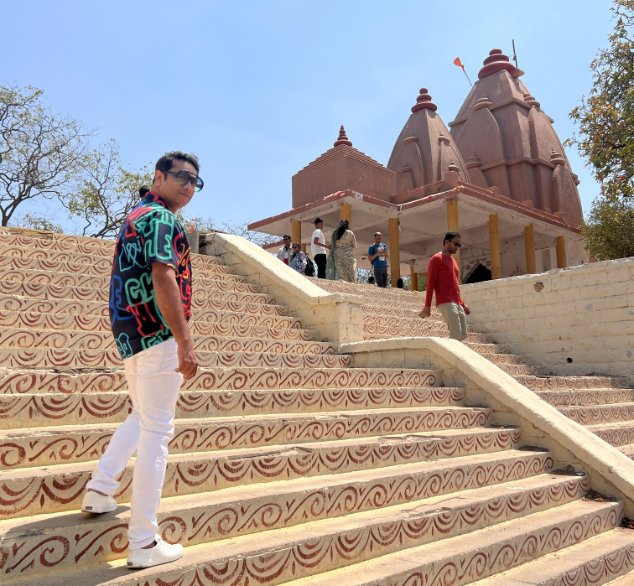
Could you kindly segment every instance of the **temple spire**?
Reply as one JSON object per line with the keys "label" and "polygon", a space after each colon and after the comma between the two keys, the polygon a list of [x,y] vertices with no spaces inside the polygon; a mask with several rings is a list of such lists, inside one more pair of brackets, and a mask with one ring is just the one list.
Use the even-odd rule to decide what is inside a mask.
{"label": "temple spire", "polygon": [[437,106],[432,102],[432,99],[426,88],[421,88],[415,104],[411,109],[412,113],[414,113],[423,109],[428,109],[435,112],[437,110]]}
{"label": "temple spire", "polygon": [[341,125],[338,138],[334,143],[335,148],[336,146],[343,145],[352,146],[352,142],[347,137],[345,129],[343,125]]}

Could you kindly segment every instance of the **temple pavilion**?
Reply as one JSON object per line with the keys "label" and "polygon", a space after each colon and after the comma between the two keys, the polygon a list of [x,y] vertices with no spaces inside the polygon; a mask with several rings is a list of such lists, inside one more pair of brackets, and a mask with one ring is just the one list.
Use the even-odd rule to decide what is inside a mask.
{"label": "temple pavilion", "polygon": [[397,139],[386,167],[354,147],[342,126],[333,146],[292,177],[292,209],[248,225],[249,229],[276,235],[291,234],[293,240],[308,245],[316,216],[324,219],[326,238],[342,219],[348,219],[357,239],[357,266],[370,269],[366,256],[376,230],[386,234],[390,250],[390,275],[393,283],[400,276],[411,276],[414,289],[420,274],[425,272],[429,257],[440,249],[443,234],[450,229],[461,232],[463,247],[459,261],[463,283],[544,271],[583,263],[586,259],[581,233],[582,211],[577,187],[578,183],[550,119],[519,78],[522,73],[499,49],[493,49],[484,61],[476,82],[447,130],[427,89],[421,89],[409,116]]}

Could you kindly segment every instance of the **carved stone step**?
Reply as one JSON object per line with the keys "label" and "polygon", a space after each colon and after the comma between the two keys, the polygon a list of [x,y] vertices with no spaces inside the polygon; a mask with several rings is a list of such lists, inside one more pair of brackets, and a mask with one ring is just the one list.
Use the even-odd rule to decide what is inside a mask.
{"label": "carved stone step", "polygon": [[[258,558],[256,543],[279,556],[290,544],[303,550],[311,542],[326,554],[338,540],[332,536],[348,533],[374,524],[377,517],[376,507],[405,505],[405,510],[393,519],[411,517],[412,501],[498,484],[501,477],[508,481],[525,478],[546,472],[551,462],[547,453],[508,450],[499,454],[486,454],[324,476],[232,488],[204,494],[163,498],[159,520],[160,530],[187,547],[208,543],[209,559],[221,557],[236,560],[239,567],[246,556]],[[2,573],[7,577],[20,573],[36,575],[44,570],[73,568],[77,565],[120,558],[125,555],[126,531],[129,509],[121,506],[116,512],[87,519],[83,514],[57,514],[31,518],[29,523],[14,519],[0,521],[0,557],[3,561]],[[468,507],[483,499],[461,499],[458,493],[453,500],[457,509],[455,519],[447,519],[436,506],[428,506],[428,524],[436,528],[433,534],[441,533],[444,521],[459,527],[473,514]],[[548,489],[532,499],[528,496],[513,502],[517,490],[506,490],[508,505],[491,498],[489,515],[478,521],[484,525],[497,517],[505,520],[517,503],[521,510],[531,502],[536,503],[551,498]],[[578,480],[574,479],[568,495],[563,482],[553,494],[564,494],[564,502],[574,498],[580,491]],[[597,527],[608,523],[610,516],[604,503],[604,515],[589,514]],[[254,533],[267,528],[266,537]],[[350,514],[350,519],[335,519]],[[608,503],[615,511],[619,505]],[[339,556],[323,555],[336,560]],[[377,536],[385,533],[379,528]],[[424,507],[426,503],[413,503]]]}
{"label": "carved stone step", "polygon": [[[303,443],[299,446],[269,446],[206,452],[174,454],[169,455],[163,493],[164,497],[202,493],[237,486],[373,469],[405,464],[415,464],[425,461],[496,452],[519,448],[520,432],[515,428],[487,428],[477,427],[466,430],[436,430],[429,432]],[[97,462],[90,461],[83,463],[59,464],[45,467],[23,468],[5,471],[0,486],[0,518],[6,518],[79,509],[85,486]],[[133,465],[133,460],[122,475],[120,487],[115,496],[121,502],[129,502]]]}
{"label": "carved stone step", "polygon": [[[190,390],[201,390],[224,389],[228,390],[251,389],[336,388],[356,387],[379,388],[400,386],[405,387],[440,386],[441,376],[440,371],[416,369],[378,369],[366,368],[344,369],[301,369],[279,368],[218,368],[211,369],[201,368],[196,376],[184,383],[183,388]],[[65,373],[31,370],[19,372],[4,371],[0,370],[0,391],[4,394],[32,393],[41,394],[56,392],[68,394],[90,392],[112,392],[121,391],[126,388],[125,377],[122,370]]]}
{"label": "carved stone step", "polygon": [[[363,388],[329,389],[247,390],[181,391],[177,400],[176,416],[182,418],[249,415],[278,412],[295,413],[325,412],[329,409],[340,410],[351,410],[379,408],[451,405],[459,405],[463,397],[463,390],[459,388],[441,387],[421,387],[423,388],[367,389]],[[15,395],[0,395],[0,417],[5,421],[4,430],[30,427],[34,425],[69,425],[77,423],[105,423],[121,421],[132,409],[127,392],[106,393],[95,390],[91,393],[73,394],[50,393],[42,395],[26,393]]]}
{"label": "carved stone step", "polygon": [[[0,364],[9,369],[55,369],[63,371],[69,370],[122,368],[123,364],[116,349],[112,346],[107,349],[64,349],[60,348],[40,349],[0,347]],[[350,367],[352,361],[351,356],[331,354],[311,354],[268,352],[232,352],[198,351],[199,365],[204,368],[227,367],[292,368],[323,369]],[[0,386],[0,396],[3,391]]]}
{"label": "carved stone step", "polygon": [[[170,443],[170,453],[179,453],[295,443],[304,443],[319,440],[327,441],[334,440],[457,428],[462,429],[485,426],[489,420],[490,408],[444,407],[384,408],[368,410],[330,411],[324,412],[256,415],[250,416],[177,419],[174,437]],[[117,425],[111,424],[94,424],[90,426],[74,425],[40,427],[35,431],[27,428],[0,432],[0,463],[4,468],[49,465],[54,463],[86,461],[100,457]]]}
{"label": "carved stone step", "polygon": [[[110,322],[105,305],[99,303],[95,310],[102,313],[90,315],[86,306],[72,301],[56,302],[29,300],[18,300],[14,298],[6,304],[12,308],[8,310],[0,309],[0,326],[15,328],[25,328],[32,327],[51,330],[73,330],[95,332],[110,332]],[[276,340],[296,340],[313,341],[315,336],[312,330],[301,328],[284,328],[245,324],[233,317],[240,314],[232,313],[229,320],[210,321],[194,320],[190,323],[191,332],[197,336],[215,336],[241,338],[260,338]],[[0,308],[3,301],[0,297]],[[27,310],[20,310],[24,306]]]}
{"label": "carved stone step", "polygon": [[[579,500],[558,507],[490,526],[471,533],[400,551],[310,578],[289,583],[288,586],[313,586],[340,583],[349,586],[368,586],[372,585],[391,586],[403,584],[436,584],[449,583],[460,586],[515,567],[539,556],[557,552],[565,558],[567,548],[580,541],[592,538],[617,526],[621,507],[615,503],[595,502]],[[249,567],[261,560],[250,560]]]}
{"label": "carved stone step", "polygon": [[550,553],[510,570],[472,584],[472,586],[526,586],[530,584],[557,584],[611,586],[631,586],[634,582],[634,578],[631,574],[615,581],[611,581],[625,573],[630,573],[634,567],[634,532],[630,529],[617,528],[568,547],[562,552]]}
{"label": "carved stone step", "polygon": [[541,391],[535,392],[538,396],[550,404],[556,407],[562,407],[602,405],[617,403],[621,403],[634,402],[634,389],[622,388],[624,389],[612,388],[600,388],[593,389],[566,391]]}
{"label": "carved stone step", "polygon": [[[52,332],[51,328],[43,329],[24,326],[20,328],[5,327],[0,330],[0,348],[57,349],[99,349],[107,351],[116,347],[110,330],[97,331],[93,330],[89,331],[67,329],[58,329]],[[240,338],[221,336],[203,336],[195,335],[193,339],[195,348],[202,352],[267,352],[301,354],[334,354],[334,346],[326,342],[287,340],[277,340],[258,337]]]}
{"label": "carved stone step", "polygon": [[533,376],[519,375],[515,377],[521,384],[535,391],[556,390],[578,390],[602,388],[627,388],[627,381],[621,377],[598,376]]}
{"label": "carved stone step", "polygon": [[571,407],[558,407],[559,411],[575,421],[584,425],[599,425],[604,423],[608,423],[634,421],[634,403],[622,403],[618,404]]}

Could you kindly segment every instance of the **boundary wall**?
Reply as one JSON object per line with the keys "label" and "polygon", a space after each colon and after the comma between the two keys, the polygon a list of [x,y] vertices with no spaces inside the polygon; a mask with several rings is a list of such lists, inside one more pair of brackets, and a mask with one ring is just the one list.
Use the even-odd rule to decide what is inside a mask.
{"label": "boundary wall", "polygon": [[473,311],[468,319],[477,331],[494,335],[498,343],[508,345],[513,352],[527,356],[530,362],[558,375],[582,375],[597,374],[627,377],[630,385],[634,385],[634,257],[593,263],[535,274],[461,286],[462,296]]}

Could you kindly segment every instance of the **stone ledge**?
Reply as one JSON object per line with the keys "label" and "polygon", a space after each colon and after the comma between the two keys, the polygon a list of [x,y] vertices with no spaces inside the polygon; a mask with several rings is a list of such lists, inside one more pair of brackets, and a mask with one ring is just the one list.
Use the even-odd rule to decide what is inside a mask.
{"label": "stone ledge", "polygon": [[218,256],[236,273],[246,277],[249,281],[258,285],[266,292],[286,304],[305,326],[314,329],[322,340],[339,343],[363,339],[363,297],[326,292],[310,280],[301,275],[258,246],[238,236],[219,233],[207,234],[201,245],[201,251]]}

